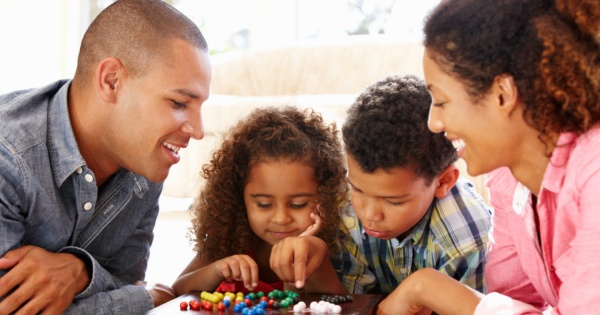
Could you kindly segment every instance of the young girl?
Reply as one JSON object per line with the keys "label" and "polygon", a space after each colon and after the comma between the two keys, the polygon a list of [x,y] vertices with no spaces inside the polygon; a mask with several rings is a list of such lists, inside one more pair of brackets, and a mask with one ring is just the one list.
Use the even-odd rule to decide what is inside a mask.
{"label": "young girl", "polygon": [[340,220],[339,210],[346,201],[347,189],[341,146],[335,125],[327,126],[320,115],[310,110],[302,111],[293,107],[257,109],[233,127],[218,151],[214,152],[211,162],[203,167],[203,177],[208,181],[191,208],[196,255],[173,285],[177,295],[195,291],[229,291],[236,292],[284,290],[293,288],[282,284],[292,282],[310,292],[345,293],[338,281],[329,280],[336,275],[327,254],[328,248],[335,249],[336,233]]}

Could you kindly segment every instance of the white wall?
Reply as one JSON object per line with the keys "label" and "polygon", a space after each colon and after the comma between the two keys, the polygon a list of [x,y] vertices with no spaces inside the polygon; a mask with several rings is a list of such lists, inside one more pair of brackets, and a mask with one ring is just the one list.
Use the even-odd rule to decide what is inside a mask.
{"label": "white wall", "polygon": [[81,38],[88,23],[88,1],[76,0],[0,0],[0,93],[5,93],[13,90],[41,86],[59,79],[73,77]]}

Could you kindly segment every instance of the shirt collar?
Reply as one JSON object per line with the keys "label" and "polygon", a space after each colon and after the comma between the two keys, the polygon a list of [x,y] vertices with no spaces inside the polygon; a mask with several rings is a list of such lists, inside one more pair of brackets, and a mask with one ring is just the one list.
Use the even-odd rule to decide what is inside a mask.
{"label": "shirt collar", "polygon": [[67,81],[49,101],[48,118],[48,149],[56,184],[60,187],[69,176],[79,168],[85,165],[85,161],[79,151],[71,125],[68,107],[68,92],[72,81]]}
{"label": "shirt collar", "polygon": [[566,167],[574,144],[577,138],[576,134],[572,132],[566,132],[560,134],[559,138],[553,152],[545,172],[541,188],[557,193],[561,188],[566,172]]}

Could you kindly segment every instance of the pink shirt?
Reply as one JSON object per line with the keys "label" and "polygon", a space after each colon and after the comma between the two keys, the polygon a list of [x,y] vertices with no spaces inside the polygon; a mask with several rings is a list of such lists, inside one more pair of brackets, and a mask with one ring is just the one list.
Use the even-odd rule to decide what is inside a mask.
{"label": "pink shirt", "polygon": [[480,303],[475,314],[538,314],[548,306],[552,306],[552,314],[587,314],[600,312],[600,248],[595,247],[600,243],[600,126],[579,137],[572,133],[562,133],[544,175],[537,205],[541,243],[538,241],[529,191],[516,180],[506,167],[491,173],[487,185],[490,190],[490,200],[494,208],[492,236],[492,246],[485,270],[488,292],[496,292],[485,297]]}

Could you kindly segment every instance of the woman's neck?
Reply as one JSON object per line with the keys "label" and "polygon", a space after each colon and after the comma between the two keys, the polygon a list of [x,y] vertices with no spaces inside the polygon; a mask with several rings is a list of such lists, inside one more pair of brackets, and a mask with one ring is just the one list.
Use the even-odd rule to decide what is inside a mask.
{"label": "woman's neck", "polygon": [[521,150],[517,151],[513,163],[509,165],[509,167],[514,177],[522,184],[530,190],[533,195],[538,196],[547,167],[550,161],[550,157],[556,143],[556,139],[552,139],[546,144],[541,141],[538,137],[538,131],[535,131],[535,134],[530,134],[528,138],[526,135],[520,145]]}

